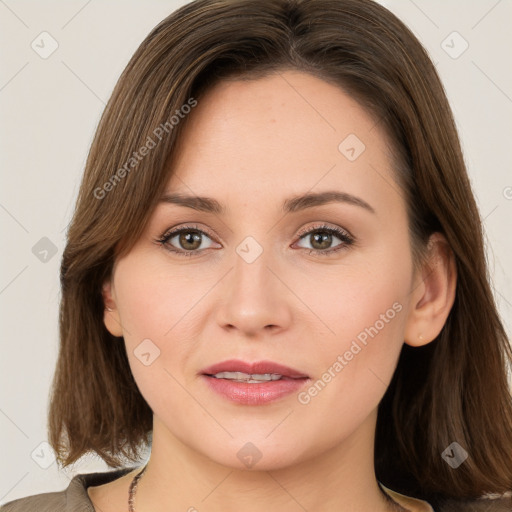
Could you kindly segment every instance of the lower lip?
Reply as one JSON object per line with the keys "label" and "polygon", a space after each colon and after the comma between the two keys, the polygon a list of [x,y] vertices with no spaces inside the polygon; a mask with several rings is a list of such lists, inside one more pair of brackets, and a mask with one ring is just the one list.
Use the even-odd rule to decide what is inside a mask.
{"label": "lower lip", "polygon": [[259,383],[252,383],[237,382],[226,379],[220,379],[204,375],[203,377],[212,390],[230,400],[234,402],[246,405],[263,405],[277,400],[299,390],[310,380],[309,378],[297,379],[284,379]]}

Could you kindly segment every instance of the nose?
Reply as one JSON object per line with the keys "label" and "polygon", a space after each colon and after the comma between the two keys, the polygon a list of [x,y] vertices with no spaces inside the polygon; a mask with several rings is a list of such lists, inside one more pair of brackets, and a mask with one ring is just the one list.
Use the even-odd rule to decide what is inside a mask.
{"label": "nose", "polygon": [[241,334],[251,337],[266,336],[269,332],[274,333],[287,329],[291,323],[290,301],[293,296],[283,279],[278,277],[280,273],[277,267],[276,259],[270,257],[269,251],[264,250],[253,262],[248,262],[236,252],[233,259],[233,268],[224,278],[219,291],[221,295],[218,305],[216,316],[218,324],[222,329],[237,331]]}

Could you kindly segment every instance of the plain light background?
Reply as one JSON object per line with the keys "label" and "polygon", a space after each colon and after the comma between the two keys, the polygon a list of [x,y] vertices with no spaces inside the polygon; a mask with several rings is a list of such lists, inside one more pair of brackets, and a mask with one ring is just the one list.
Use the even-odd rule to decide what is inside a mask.
{"label": "plain light background", "polygon": [[[47,445],[46,416],[49,390],[58,348],[59,264],[65,242],[65,230],[70,219],[87,153],[102,111],[123,68],[151,29],[185,1],[69,0],[55,1],[0,0],[0,167],[2,175],[0,194],[0,217],[3,244],[0,283],[1,334],[2,338],[0,412],[1,447],[0,504],[30,494],[62,490],[76,473],[110,470],[99,458],[86,457],[69,469],[59,470]],[[430,53],[443,81],[456,118],[467,165],[486,230],[489,262],[497,303],[510,336],[512,323],[512,246],[510,226],[512,222],[512,143],[511,0],[391,0],[382,2],[410,27]],[[44,60],[32,47],[32,43],[50,49],[51,40],[40,33],[47,31],[58,44],[56,51]]]}

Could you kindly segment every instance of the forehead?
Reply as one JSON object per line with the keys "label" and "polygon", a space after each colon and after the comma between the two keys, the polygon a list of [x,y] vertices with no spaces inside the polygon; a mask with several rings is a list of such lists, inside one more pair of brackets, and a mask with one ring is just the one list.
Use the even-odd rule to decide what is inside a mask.
{"label": "forehead", "polygon": [[387,138],[371,115],[340,88],[311,75],[295,71],[282,71],[259,79],[222,81],[200,98],[188,120],[180,142],[180,149],[173,161],[173,171],[167,187],[167,191],[216,197],[227,203],[239,202],[256,204],[263,202],[305,192],[335,189],[375,200],[390,188],[389,181],[393,181],[392,161]]}

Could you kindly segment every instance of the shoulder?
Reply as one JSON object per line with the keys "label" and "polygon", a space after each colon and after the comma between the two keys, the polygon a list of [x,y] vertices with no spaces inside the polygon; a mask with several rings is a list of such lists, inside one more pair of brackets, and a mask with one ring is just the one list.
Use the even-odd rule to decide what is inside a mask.
{"label": "shoulder", "polygon": [[0,512],[95,512],[94,506],[88,497],[87,488],[91,486],[100,485],[111,482],[135,469],[133,468],[123,468],[112,471],[84,474],[78,474],[71,480],[67,488],[61,491],[37,494],[17,499],[6,503],[0,507]]}
{"label": "shoulder", "polygon": [[58,492],[52,492],[39,494],[13,500],[5,504],[0,507],[0,512],[60,512],[66,510],[66,491],[62,491]]}
{"label": "shoulder", "polygon": [[465,501],[457,500],[448,500],[442,503],[436,508],[436,512],[512,512],[512,496],[496,498],[482,498],[475,500],[469,500]]}

